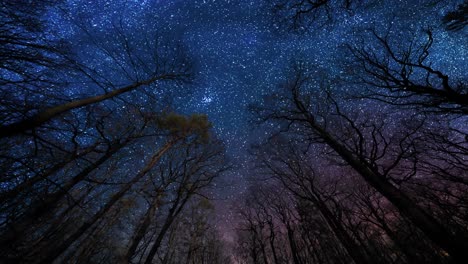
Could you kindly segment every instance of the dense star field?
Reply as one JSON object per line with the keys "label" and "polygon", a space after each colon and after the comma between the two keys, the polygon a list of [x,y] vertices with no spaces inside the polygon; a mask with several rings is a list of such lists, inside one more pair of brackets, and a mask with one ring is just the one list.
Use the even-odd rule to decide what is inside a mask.
{"label": "dense star field", "polygon": [[468,3],[461,0],[254,0],[46,0],[42,1],[2,0],[0,19],[1,91],[0,207],[1,263],[297,263],[462,263],[468,247],[468,154],[467,21]]}
{"label": "dense star field", "polygon": [[[185,113],[206,113],[213,123],[216,132],[227,145],[228,152],[238,168],[225,177],[231,180],[229,187],[219,187],[220,199],[232,199],[242,194],[245,190],[248,178],[252,174],[249,162],[252,158],[248,153],[249,144],[257,142],[259,137],[270,132],[254,130],[249,124],[253,116],[248,111],[248,105],[256,102],[269,93],[279,84],[285,69],[293,58],[299,56],[311,62],[323,71],[329,71],[336,76],[345,74],[337,62],[350,55],[345,51],[344,44],[357,42],[365,30],[373,27],[386,31],[390,25],[396,34],[409,34],[427,27],[435,28],[436,42],[431,53],[431,61],[449,70],[448,75],[456,77],[463,76],[467,69],[466,58],[466,42],[462,33],[451,33],[446,31],[441,23],[441,17],[456,6],[459,2],[447,3],[443,1],[391,1],[387,3],[375,1],[363,10],[357,11],[341,12],[330,21],[322,17],[317,26],[313,26],[310,33],[299,35],[278,31],[278,26],[270,12],[271,3],[260,1],[69,1],[69,14],[72,18],[87,17],[91,26],[98,31],[110,28],[113,22],[123,19],[125,26],[137,29],[130,34],[140,34],[139,29],[152,28],[162,28],[174,36],[182,39],[197,60],[196,77],[189,89],[177,94],[173,107]],[[73,31],[63,33],[73,35]]]}

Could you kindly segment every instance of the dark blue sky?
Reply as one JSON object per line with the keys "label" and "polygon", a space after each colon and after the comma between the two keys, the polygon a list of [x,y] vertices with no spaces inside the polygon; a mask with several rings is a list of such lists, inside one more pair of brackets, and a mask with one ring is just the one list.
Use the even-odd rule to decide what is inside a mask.
{"label": "dark blue sky", "polygon": [[[364,29],[373,27],[379,30],[387,30],[390,26],[393,33],[403,39],[426,27],[433,28],[435,41],[430,59],[436,67],[444,67],[452,75],[462,76],[467,72],[466,55],[466,32],[446,32],[440,23],[441,16],[462,1],[410,0],[374,1],[351,12],[342,10],[337,11],[333,21],[322,27],[312,28],[311,32],[301,35],[290,33],[278,32],[273,24],[267,3],[263,1],[233,0],[137,0],[130,1],[116,0],[68,0],[66,5],[72,19],[84,19],[92,29],[105,31],[112,23],[121,19],[136,35],[147,29],[161,28],[175,37],[181,38],[196,61],[196,74],[195,79],[189,90],[182,90],[175,98],[174,105],[179,111],[187,113],[195,112],[208,114],[218,135],[226,142],[228,153],[238,167],[226,176],[229,185],[217,191],[218,198],[227,200],[219,202],[221,208],[229,208],[229,204],[240,196],[248,184],[246,179],[252,175],[250,157],[247,152],[249,145],[268,131],[256,130],[249,125],[250,114],[247,110],[248,105],[259,100],[273,89],[281,79],[285,68],[293,57],[300,57],[314,64],[317,68],[334,76],[346,74],[338,62],[345,60],[348,55],[343,47],[345,43],[354,43],[362,37]],[[57,28],[71,38],[76,33],[61,20],[55,20]],[[221,217],[222,221],[229,222],[232,217],[229,210],[222,210]]]}

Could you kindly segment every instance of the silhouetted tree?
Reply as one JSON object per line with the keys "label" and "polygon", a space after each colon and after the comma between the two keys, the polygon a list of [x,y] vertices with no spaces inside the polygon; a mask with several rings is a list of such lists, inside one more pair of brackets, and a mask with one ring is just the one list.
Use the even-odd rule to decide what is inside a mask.
{"label": "silhouetted tree", "polygon": [[[437,220],[431,212],[421,206],[388,179],[392,172],[406,160],[411,158],[411,151],[412,145],[408,143],[418,130],[418,123],[390,144],[382,133],[382,127],[376,124],[363,126],[343,113],[336,102],[325,89],[328,106],[321,105],[311,94],[311,87],[314,87],[314,77],[307,69],[304,64],[299,63],[294,65],[289,78],[282,86],[280,91],[253,109],[262,122],[276,122],[283,125],[286,130],[293,131],[303,135],[307,140],[324,144],[344,162],[355,170],[366,182],[377,190],[397,208],[401,214],[408,218],[419,228],[436,244],[448,253],[457,261],[463,260],[466,253],[463,249],[468,242],[463,234],[451,232]],[[390,158],[394,161],[381,162],[383,157]],[[352,134],[341,134],[338,132],[345,132],[352,130]],[[388,148],[393,145],[396,149]],[[329,129],[335,125],[334,130]]]}
{"label": "silhouetted tree", "polygon": [[[127,84],[123,85],[117,85],[112,80],[104,79],[95,71],[89,70],[87,66],[82,66],[78,65],[77,71],[82,73],[85,77],[91,79],[92,83],[104,91],[103,93],[79,97],[66,100],[51,106],[42,105],[32,113],[30,112],[17,120],[13,119],[0,127],[0,137],[3,138],[21,134],[39,127],[56,117],[71,110],[102,102],[130,92],[143,87],[156,84],[165,81],[188,81],[192,76],[192,66],[180,43],[164,43],[159,36],[153,36],[157,41],[134,37],[133,39],[129,38],[129,33],[125,34],[125,29],[118,27],[114,27],[113,31],[108,34],[109,39],[102,40],[103,43],[97,42],[92,42],[95,49],[102,50],[107,60],[112,61],[118,66],[114,73],[119,79],[123,79]],[[148,53],[141,54],[136,47]],[[124,60],[122,63],[122,55]]]}
{"label": "silhouetted tree", "polygon": [[369,86],[368,92],[356,96],[362,98],[369,98],[396,105],[416,108],[421,111],[463,114],[468,114],[468,88],[463,80],[452,80],[447,74],[431,65],[429,60],[430,52],[433,42],[433,34],[431,30],[425,30],[425,41],[418,39],[411,41],[397,40],[401,43],[396,43],[388,33],[383,36],[371,29],[370,33],[373,39],[359,44],[360,46],[349,45],[349,48],[355,59],[355,64],[352,64],[357,71],[356,76],[360,82]]}
{"label": "silhouetted tree", "polygon": [[53,95],[53,90],[67,87],[66,83],[61,77],[65,70],[69,70],[71,66],[68,59],[71,54],[69,44],[52,31],[43,14],[55,9],[64,1],[60,0],[49,0],[32,2],[22,0],[18,1],[1,1],[0,6],[0,42],[1,46],[0,53],[0,98],[1,102],[0,111],[0,125],[12,123],[28,114],[32,107],[36,107],[46,102],[49,96]]}
{"label": "silhouetted tree", "polygon": [[209,264],[210,263],[232,263],[223,250],[225,246],[214,227],[213,222],[215,210],[213,205],[205,198],[195,198],[186,205],[186,210],[182,211],[170,228],[168,238],[165,243],[164,248],[158,256],[161,263],[169,264],[184,263],[188,264],[203,263]]}
{"label": "silhouetted tree", "polygon": [[338,1],[330,0],[269,0],[273,17],[274,25],[276,28],[292,32],[303,33],[309,31],[314,28],[322,26],[333,20],[339,11],[350,11],[356,8],[361,2],[360,0],[342,0]]}
{"label": "silhouetted tree", "polygon": [[445,24],[447,30],[454,31],[458,31],[464,29],[465,26],[468,25],[468,3],[466,0],[464,3],[459,5],[455,10],[451,11],[444,15],[442,19],[443,24]]}
{"label": "silhouetted tree", "polygon": [[195,195],[200,194],[201,190],[209,186],[222,173],[228,168],[223,152],[224,150],[221,144],[214,139],[205,139],[207,142],[192,146],[189,145],[178,154],[181,155],[178,165],[176,162],[174,165],[180,166],[180,179],[177,183],[176,188],[173,193],[171,201],[168,205],[168,212],[160,229],[156,237],[152,243],[146,256],[144,263],[152,263],[155,256],[159,249],[164,238],[173,222],[183,209],[187,202]]}

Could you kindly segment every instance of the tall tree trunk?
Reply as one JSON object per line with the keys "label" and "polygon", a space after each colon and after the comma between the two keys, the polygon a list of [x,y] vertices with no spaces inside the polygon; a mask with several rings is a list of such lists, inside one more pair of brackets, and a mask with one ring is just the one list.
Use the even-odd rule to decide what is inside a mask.
{"label": "tall tree trunk", "polygon": [[193,250],[192,246],[192,242],[190,242],[189,245],[188,251],[185,264],[190,264],[190,260],[192,259]]}
{"label": "tall tree trunk", "polygon": [[168,246],[163,259],[161,260],[161,264],[168,264],[173,258],[173,251],[174,253],[173,246],[174,242],[177,231],[176,231],[173,229],[171,229],[169,236]]}
{"label": "tall tree trunk", "polygon": [[260,242],[263,258],[264,264],[269,264],[266,252],[266,248],[264,243],[262,241]]}
{"label": "tall tree trunk", "polygon": [[102,217],[111,209],[113,205],[123,197],[134,184],[142,179],[157,163],[168,150],[175,144],[175,140],[171,140],[164,145],[155,155],[153,155],[150,161],[140,172],[121,188],[118,192],[114,194],[106,204],[90,219],[83,223],[79,228],[57,247],[50,249],[42,254],[46,257],[39,263],[44,264],[51,263],[55,260],[65,251]]}
{"label": "tall tree trunk", "polygon": [[49,227],[42,233],[44,234],[34,242],[33,247],[36,248],[40,248],[39,243],[41,243],[45,240],[45,244],[56,232],[62,232],[63,228],[65,228],[61,225],[66,221],[65,219],[69,214],[75,208],[86,199],[89,195],[95,188],[93,186],[92,188],[88,188],[84,193],[69,206],[59,214],[56,217],[55,215],[53,220],[49,225]]}
{"label": "tall tree trunk", "polygon": [[386,180],[384,176],[373,170],[369,164],[357,157],[323,128],[315,122],[314,116],[309,113],[296,94],[294,100],[298,108],[305,118],[307,122],[325,142],[329,146],[338,154],[353,168],[363,177],[365,181],[373,187],[392,203],[405,216],[409,219],[433,241],[437,245],[442,249],[446,251],[456,263],[464,263],[468,258],[468,242],[466,238],[461,235],[453,234],[442,225],[429,213],[409,198],[406,194]]}
{"label": "tall tree trunk", "polygon": [[64,160],[56,164],[47,170],[32,177],[19,184],[12,189],[4,192],[0,194],[0,203],[5,201],[16,197],[28,189],[30,189],[33,185],[42,180],[45,179],[54,174],[65,166],[72,161],[81,157],[93,151],[98,144],[94,144],[94,145],[87,148],[78,154],[77,151],[71,155],[67,156]]}
{"label": "tall tree trunk", "polygon": [[163,75],[158,75],[143,81],[140,81],[104,94],[90,97],[73,101],[49,108],[42,111],[31,117],[21,121],[0,127],[0,138],[8,137],[23,133],[40,126],[55,117],[61,114],[74,109],[93,104],[100,102],[134,90],[142,86],[151,84],[159,80],[174,79],[178,77],[176,74],[165,74]]}
{"label": "tall tree trunk", "polygon": [[158,206],[159,201],[159,197],[157,197],[151,202],[150,206],[145,214],[141,219],[137,226],[129,247],[125,256],[125,258],[130,264],[132,259],[140,242],[144,237],[148,228],[150,227],[152,216],[153,218],[154,213]]}
{"label": "tall tree trunk", "polygon": [[274,244],[275,240],[275,236],[274,229],[273,221],[270,219],[268,222],[268,224],[270,232],[270,239],[269,237],[270,247],[271,247],[273,256],[274,264],[279,264],[279,261],[277,255],[276,249]]}
{"label": "tall tree trunk", "polygon": [[[174,220],[181,211],[188,200],[191,196],[190,194],[187,194],[182,201],[179,200],[183,197],[180,197],[181,193],[179,193],[177,198],[173,205],[170,209],[167,217],[156,239],[151,248],[149,253],[144,262],[144,264],[151,264],[156,254],[167,231],[170,227],[172,224]],[[180,201],[180,205],[179,207],[179,203]]]}
{"label": "tall tree trunk", "polygon": [[257,239],[253,239],[253,244],[250,251],[250,254],[253,261],[253,264],[257,264],[259,263],[258,259],[257,250],[256,252],[255,240]]}
{"label": "tall tree trunk", "polygon": [[0,239],[0,248],[6,248],[14,246],[16,242],[21,240],[33,224],[40,218],[50,214],[60,200],[78,183],[84,179],[93,171],[109,159],[126,144],[118,144],[120,145],[115,145],[104,155],[95,162],[87,167],[74,177],[57,191],[48,195],[38,202],[32,205],[30,209],[18,220],[11,224],[8,228],[2,235]]}
{"label": "tall tree trunk", "polygon": [[363,250],[359,246],[348,233],[342,224],[335,216],[322,199],[318,197],[313,197],[312,201],[317,207],[327,223],[335,234],[338,239],[342,244],[345,248],[347,252],[356,264],[364,263],[368,264],[372,264],[373,262]]}
{"label": "tall tree trunk", "polygon": [[300,261],[297,250],[297,248],[296,244],[294,240],[294,234],[292,229],[288,222],[286,225],[287,231],[287,235],[291,252],[293,259],[293,263],[296,264],[301,264]]}
{"label": "tall tree trunk", "polygon": [[378,226],[382,229],[401,251],[406,257],[410,264],[411,263],[416,263],[421,262],[421,260],[412,250],[408,250],[407,246],[404,245],[397,235],[390,227],[387,223],[385,218],[384,216],[380,216],[378,212],[370,200],[364,200],[363,202],[366,204],[372,214],[379,224]]}

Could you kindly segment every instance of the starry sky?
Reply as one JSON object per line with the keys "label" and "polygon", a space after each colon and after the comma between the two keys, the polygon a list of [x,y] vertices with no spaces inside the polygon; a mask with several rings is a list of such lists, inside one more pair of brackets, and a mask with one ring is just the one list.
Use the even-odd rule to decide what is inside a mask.
{"label": "starry sky", "polygon": [[[251,158],[248,153],[249,146],[270,131],[257,129],[251,125],[251,115],[247,109],[248,105],[254,103],[270,92],[281,80],[286,67],[294,57],[302,57],[335,77],[345,74],[339,62],[348,56],[343,45],[360,41],[364,29],[373,28],[384,30],[390,29],[399,36],[410,36],[416,31],[426,27],[432,27],[435,39],[431,61],[435,66],[445,67],[453,75],[461,76],[468,70],[465,61],[467,51],[464,32],[446,32],[440,22],[440,17],[463,1],[409,0],[369,1],[352,11],[340,10],[333,12],[333,21],[320,20],[320,26],[312,27],[309,32],[302,34],[281,31],[271,15],[269,1],[254,0],[69,0],[64,5],[70,20],[84,20],[91,28],[103,32],[119,19],[136,34],[147,29],[162,28],[181,39],[196,62],[196,76],[189,88],[174,94],[174,108],[183,113],[206,113],[213,124],[216,132],[226,143],[227,151],[236,167],[225,176],[224,185],[219,187],[215,193],[220,214],[219,226],[228,226],[235,217],[229,208],[232,203],[240,198],[245,191],[253,174]],[[79,41],[79,32],[55,13],[50,15],[52,25],[65,37]]]}

